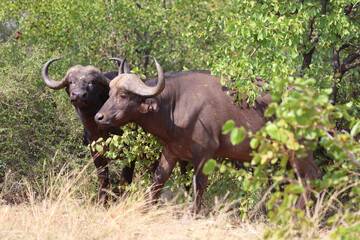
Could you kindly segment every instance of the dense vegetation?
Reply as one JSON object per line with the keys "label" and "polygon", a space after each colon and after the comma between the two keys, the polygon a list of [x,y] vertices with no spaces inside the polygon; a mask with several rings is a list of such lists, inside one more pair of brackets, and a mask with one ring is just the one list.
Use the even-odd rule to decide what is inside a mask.
{"label": "dense vegetation", "polygon": [[[150,77],[156,71],[146,55],[156,56],[165,71],[170,72],[192,69],[209,69],[214,75],[226,74],[233,80],[230,86],[238,90],[238,98],[246,97],[250,104],[256,99],[258,91],[266,90],[271,92],[274,103],[270,105],[265,114],[269,116],[276,115],[276,121],[267,124],[259,133],[245,132],[241,126],[235,126],[230,122],[224,126],[224,132],[230,133],[232,143],[237,144],[247,135],[253,137],[251,144],[254,150],[252,163],[236,170],[228,161],[209,161],[205,168],[210,177],[206,205],[211,205],[215,196],[224,196],[230,191],[229,201],[237,201],[238,217],[243,221],[253,221],[265,201],[267,217],[275,226],[268,238],[290,237],[292,233],[301,238],[310,229],[328,226],[334,229],[332,236],[336,238],[352,239],[360,235],[359,135],[360,129],[359,113],[360,101],[360,2],[355,0],[300,0],[228,1],[214,0],[204,1],[182,0],[156,1],[106,0],[100,1],[76,1],[72,0],[44,1],[23,0],[0,3],[0,75],[0,185],[10,175],[17,181],[26,178],[36,189],[39,200],[46,195],[47,177],[53,173],[79,168],[89,161],[88,147],[82,145],[82,128],[64,90],[54,91],[47,88],[42,81],[39,70],[49,58],[63,57],[50,68],[50,75],[55,79],[61,79],[70,67],[77,64],[97,66],[105,72],[117,68],[107,58],[126,56],[133,71]],[[302,154],[305,148],[312,148],[316,160],[323,172],[323,179],[312,182],[316,198],[309,200],[306,211],[295,210],[293,206],[304,187],[301,181],[296,180],[294,171],[286,169],[287,161],[295,154]],[[131,125],[125,127],[124,138],[114,137],[111,142],[114,153],[126,143],[131,143],[124,156],[126,160],[112,163],[112,173],[116,178],[122,166],[130,160],[144,156],[156,158],[161,148],[154,137],[140,131],[135,133]],[[24,201],[25,189],[20,185],[10,193],[0,195],[5,203]],[[137,168],[145,186],[149,186],[151,177],[147,171],[148,162],[137,162]],[[175,172],[168,186],[173,189],[190,181]],[[267,82],[264,89],[259,89],[254,83],[260,77]],[[96,197],[96,178],[91,174],[94,179],[87,184]],[[288,224],[296,215],[298,224]],[[129,190],[138,188],[132,185]]]}

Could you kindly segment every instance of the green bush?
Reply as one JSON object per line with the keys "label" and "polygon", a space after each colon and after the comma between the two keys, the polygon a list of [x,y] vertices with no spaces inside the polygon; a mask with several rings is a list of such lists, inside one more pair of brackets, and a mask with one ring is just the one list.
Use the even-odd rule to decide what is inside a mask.
{"label": "green bush", "polygon": [[84,161],[84,157],[88,151],[82,144],[82,132],[81,127],[64,93],[58,93],[50,90],[44,86],[40,73],[42,66],[45,61],[43,49],[34,47],[30,48],[23,46],[17,42],[10,42],[1,48],[0,53],[3,56],[0,61],[1,70],[0,101],[0,128],[1,132],[0,141],[0,182],[4,181],[5,174],[10,171],[15,175],[15,179],[26,177],[34,180],[39,178],[42,174],[46,174],[48,165],[55,164],[58,170],[66,163],[71,163],[72,167],[76,167]]}

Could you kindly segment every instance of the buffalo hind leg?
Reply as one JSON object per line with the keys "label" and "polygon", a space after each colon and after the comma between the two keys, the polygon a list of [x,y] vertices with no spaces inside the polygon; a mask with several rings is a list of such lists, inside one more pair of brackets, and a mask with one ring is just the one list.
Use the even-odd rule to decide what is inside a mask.
{"label": "buffalo hind leg", "polygon": [[205,149],[202,145],[197,145],[193,147],[193,156],[194,170],[193,191],[194,195],[193,200],[193,205],[190,211],[193,214],[197,214],[200,212],[201,208],[201,202],[203,195],[207,188],[208,176],[203,173],[203,168],[205,164],[213,155],[213,153],[209,152],[209,149],[216,149],[216,145],[211,148]]}
{"label": "buffalo hind leg", "polygon": [[208,176],[203,173],[203,168],[205,164],[214,154],[213,149],[217,149],[219,146],[218,141],[214,141],[217,139],[213,139],[215,140],[206,143],[200,144],[195,144],[192,148],[193,162],[194,166],[193,195],[194,193],[193,200],[193,205],[190,211],[193,214],[198,214],[201,209],[201,202],[203,195],[206,190],[208,181]]}
{"label": "buffalo hind leg", "polygon": [[[182,175],[184,175],[187,179],[187,166],[189,163],[189,162],[181,160],[179,161],[180,171]],[[186,185],[186,184],[185,182],[184,186],[187,192],[188,194],[190,190],[190,186]]]}
{"label": "buffalo hind leg", "polygon": [[201,208],[201,202],[203,195],[206,190],[208,180],[208,176],[203,173],[202,170],[203,166],[201,166],[194,164],[194,170],[195,170],[194,174],[193,187],[194,197],[193,201],[194,201],[193,205],[190,210],[190,213],[193,214],[197,214],[200,212]]}
{"label": "buffalo hind leg", "polygon": [[[309,150],[306,152],[308,156],[301,158],[299,158],[295,157],[290,163],[293,169],[294,169],[299,180],[300,182],[302,179],[309,180],[319,179],[323,176],[320,170],[316,164],[313,158],[313,152]],[[295,206],[296,208],[300,209],[304,209],[307,202],[311,197],[311,186],[305,183],[305,193],[301,194]]]}
{"label": "buffalo hind leg", "polygon": [[99,193],[99,200],[98,198],[99,203],[103,203],[104,204],[106,203],[108,199],[108,195],[107,193],[109,185],[109,180],[108,176],[109,170],[107,164],[107,160],[104,158],[100,156],[98,156],[94,161],[94,163],[97,169],[98,180],[100,188]]}

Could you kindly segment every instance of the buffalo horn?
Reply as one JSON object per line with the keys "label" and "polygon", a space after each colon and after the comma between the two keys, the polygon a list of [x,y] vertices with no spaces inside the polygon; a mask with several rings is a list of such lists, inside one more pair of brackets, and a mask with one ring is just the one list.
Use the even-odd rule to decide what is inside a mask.
{"label": "buffalo horn", "polygon": [[110,58],[110,60],[114,60],[118,63],[119,71],[119,75],[124,73],[126,74],[130,73],[130,69],[127,63],[126,62],[126,57],[122,58],[112,57],[114,58]]}
{"label": "buffalo horn", "polygon": [[60,59],[61,58],[55,58],[46,62],[42,70],[41,74],[43,79],[45,83],[49,88],[57,90],[63,88],[68,84],[67,79],[65,76],[62,80],[59,81],[56,81],[51,79],[48,74],[48,69],[51,63]]}
{"label": "buffalo horn", "polygon": [[137,76],[133,74],[125,74],[116,85],[117,85],[118,88],[122,88],[127,90],[128,91],[143,97],[153,97],[158,95],[162,92],[165,87],[165,83],[164,74],[161,66],[157,61],[155,57],[153,57],[154,60],[156,65],[158,76],[158,80],[156,86],[152,87],[148,86]]}

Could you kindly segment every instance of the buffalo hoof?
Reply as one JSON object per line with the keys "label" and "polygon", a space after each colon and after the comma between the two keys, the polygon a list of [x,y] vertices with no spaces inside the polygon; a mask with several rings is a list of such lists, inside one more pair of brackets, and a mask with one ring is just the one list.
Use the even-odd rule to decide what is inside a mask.
{"label": "buffalo hoof", "polygon": [[189,211],[190,215],[194,216],[198,214],[199,214],[200,210],[200,207],[199,207],[194,204],[192,207],[190,207]]}

